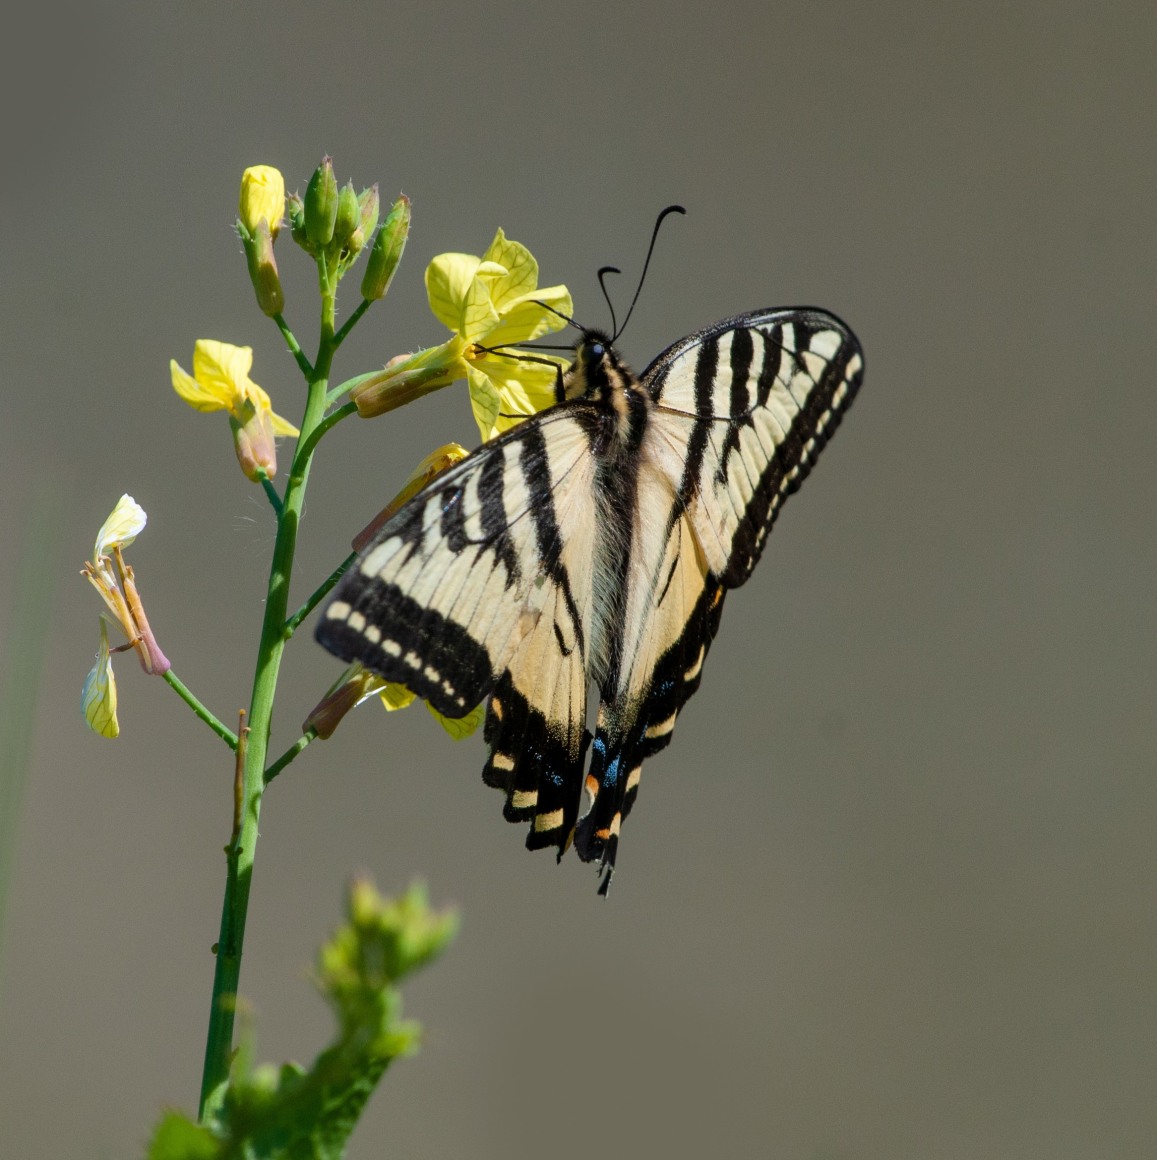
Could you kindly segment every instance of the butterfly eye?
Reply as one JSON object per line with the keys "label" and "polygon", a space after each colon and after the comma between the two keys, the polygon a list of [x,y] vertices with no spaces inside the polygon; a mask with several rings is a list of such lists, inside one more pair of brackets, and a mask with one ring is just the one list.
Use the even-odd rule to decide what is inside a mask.
{"label": "butterfly eye", "polygon": [[605,355],[605,348],[603,344],[598,342],[594,342],[589,345],[589,350],[592,360],[599,360]]}

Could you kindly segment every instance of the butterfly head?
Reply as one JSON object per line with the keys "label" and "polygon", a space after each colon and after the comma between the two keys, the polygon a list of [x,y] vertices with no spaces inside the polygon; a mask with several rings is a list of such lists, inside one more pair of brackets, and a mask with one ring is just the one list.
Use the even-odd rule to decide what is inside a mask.
{"label": "butterfly head", "polygon": [[611,336],[599,330],[584,330],[575,348],[574,361],[564,377],[565,396],[569,399],[584,397],[610,403],[621,397],[636,383],[635,375],[622,360],[613,346]]}

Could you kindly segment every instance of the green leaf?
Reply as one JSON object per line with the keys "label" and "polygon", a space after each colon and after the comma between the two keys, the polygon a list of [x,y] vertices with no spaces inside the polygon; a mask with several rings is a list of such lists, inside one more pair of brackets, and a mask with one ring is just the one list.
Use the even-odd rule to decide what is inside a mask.
{"label": "green leaf", "polygon": [[367,1102],[390,1062],[416,1051],[421,1030],[416,1023],[401,1019],[401,997],[395,983],[442,952],[457,928],[456,914],[431,910],[423,887],[415,885],[399,899],[384,899],[366,878],[353,881],[347,897],[347,920],[320,951],[316,983],[334,1009],[340,1028],[334,1040],[306,1070],[297,1064],[254,1066],[251,1031],[243,1033],[229,1080],[207,1105],[207,1127],[199,1127],[177,1113],[168,1113],[158,1127],[147,1160],[339,1160]]}
{"label": "green leaf", "polygon": [[155,1130],[147,1155],[147,1160],[218,1160],[223,1156],[221,1144],[211,1131],[190,1120],[183,1112],[170,1111],[165,1114]]}

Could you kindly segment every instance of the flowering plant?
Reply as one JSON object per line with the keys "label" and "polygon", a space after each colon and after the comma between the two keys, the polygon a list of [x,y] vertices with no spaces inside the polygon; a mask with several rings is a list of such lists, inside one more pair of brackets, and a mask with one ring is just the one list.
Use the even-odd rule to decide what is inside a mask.
{"label": "flowering plant", "polygon": [[[232,729],[180,680],[158,643],[125,551],[146,528],[146,510],[129,495],[122,496],[101,528],[83,573],[103,600],[96,663],[84,681],[81,704],[86,723],[99,736],[113,740],[120,734],[114,655],[132,649],[146,674],[163,678],[227,747],[233,773],[225,886],[198,1118],[167,1112],[152,1136],[150,1160],[237,1156],[337,1157],[386,1064],[415,1048],[417,1025],[401,1022],[395,983],[441,951],[454,933],[454,914],[433,912],[418,888],[391,902],[363,880],[350,887],[347,921],[321,952],[316,981],[338,1014],[338,1036],[312,1067],[253,1068],[249,1042],[234,1045],[234,1026],[242,952],[262,798],[270,783],[315,741],[329,736],[347,712],[372,696],[393,711],[413,702],[413,692],[351,665],[306,717],[299,738],[280,756],[269,756],[270,728],[282,657],[294,634],[355,558],[349,555],[295,612],[287,606],[298,532],[312,460],[322,439],[350,415],[372,418],[457,381],[464,381],[481,437],[488,440],[554,400],[560,360],[519,360],[508,347],[561,328],[573,305],[565,286],[538,287],[538,265],[528,249],[499,230],[482,256],[448,252],[432,258],[424,276],[430,308],[451,336],[430,348],[394,357],[381,368],[332,385],[335,358],[354,325],[388,290],[408,240],[412,205],[401,195],[380,223],[378,186],[339,188],[329,157],[310,177],[304,196],[286,195],[284,178],[273,166],[253,166],[243,173],[236,226],[259,309],[277,325],[305,382],[304,406],[297,426],[275,411],[270,393],[253,379],[253,349],[217,339],[196,340],[190,373],[172,359],[169,378],[178,397],[199,412],[225,411],[240,471],[267,494],[276,530],[250,702]],[[316,264],[320,298],[320,336],[312,358],[306,354],[285,317],[286,296],[274,248],[287,218],[291,237]],[[372,528],[467,451],[449,443],[425,457]],[[360,303],[340,328],[335,324],[338,287],[365,251]],[[457,720],[434,716],[456,738],[468,735],[481,722],[481,707]],[[284,483],[278,491],[277,438],[294,439]],[[110,645],[109,628],[119,629],[125,641]],[[283,410],[288,389],[276,390]]]}

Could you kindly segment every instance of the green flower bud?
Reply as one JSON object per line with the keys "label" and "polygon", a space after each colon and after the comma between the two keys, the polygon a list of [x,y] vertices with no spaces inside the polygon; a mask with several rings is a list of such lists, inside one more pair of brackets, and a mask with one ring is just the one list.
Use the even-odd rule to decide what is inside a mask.
{"label": "green flower bud", "polygon": [[338,210],[339,194],[331,159],[327,155],[311,177],[304,200],[305,233],[310,243],[318,247],[327,247],[333,238]]}
{"label": "green flower bud", "polygon": [[251,239],[244,244],[250,278],[255,290],[258,304],[263,313],[272,318],[283,312],[285,301],[273,248],[273,241],[268,221],[261,219]]}
{"label": "green flower bud", "polygon": [[358,198],[360,213],[360,221],[359,226],[364,238],[370,238],[373,234],[379,220],[379,187],[376,183],[370,187],[362,191]]}
{"label": "green flower bud", "polygon": [[347,183],[339,192],[337,214],[333,231],[333,244],[339,249],[346,246],[360,222],[360,208],[355,190],[351,183]]}
{"label": "green flower bud", "polygon": [[304,205],[300,196],[295,193],[288,196],[286,207],[291,229],[291,235],[296,243],[306,251],[312,253],[312,246],[307,237],[305,225]]}
{"label": "green flower bud", "polygon": [[395,203],[378,233],[371,251],[361,286],[361,292],[364,298],[371,301],[382,298],[387,291],[404,251],[410,227],[411,213],[410,199],[402,194]]}

